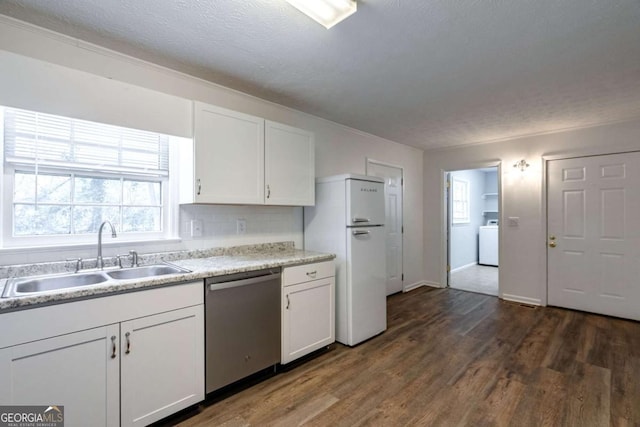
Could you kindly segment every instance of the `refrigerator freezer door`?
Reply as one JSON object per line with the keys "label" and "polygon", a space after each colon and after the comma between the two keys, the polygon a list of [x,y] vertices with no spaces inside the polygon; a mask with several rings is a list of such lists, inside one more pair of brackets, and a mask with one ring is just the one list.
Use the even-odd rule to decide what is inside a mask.
{"label": "refrigerator freezer door", "polygon": [[384,184],[380,182],[376,182],[353,179],[346,179],[346,188],[347,192],[346,197],[347,203],[346,218],[347,226],[357,226],[380,225],[384,224],[385,220],[385,209]]}
{"label": "refrigerator freezer door", "polygon": [[345,344],[353,346],[386,330],[386,289],[385,236],[384,227],[364,227],[347,229],[348,259],[351,261],[347,263],[347,319],[346,336],[340,336],[336,339]]}

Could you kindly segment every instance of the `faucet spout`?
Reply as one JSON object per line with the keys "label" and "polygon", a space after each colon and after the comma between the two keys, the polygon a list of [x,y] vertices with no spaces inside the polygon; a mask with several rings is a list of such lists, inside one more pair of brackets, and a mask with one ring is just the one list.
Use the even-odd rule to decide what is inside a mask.
{"label": "faucet spout", "polygon": [[110,221],[104,220],[100,226],[98,232],[98,242],[96,268],[103,269],[104,267],[104,263],[102,255],[102,234],[104,226],[108,224],[111,228],[112,238],[116,238],[117,236],[116,229]]}

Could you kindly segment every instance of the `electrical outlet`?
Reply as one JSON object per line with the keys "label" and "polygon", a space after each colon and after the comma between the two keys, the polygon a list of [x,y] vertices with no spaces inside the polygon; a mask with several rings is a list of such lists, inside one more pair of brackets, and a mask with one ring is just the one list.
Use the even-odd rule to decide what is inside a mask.
{"label": "electrical outlet", "polygon": [[191,225],[191,237],[201,237],[203,234],[203,221],[201,220],[191,220],[190,227]]}
{"label": "electrical outlet", "polygon": [[237,230],[237,234],[246,234],[246,220],[242,218],[238,218],[236,222]]}

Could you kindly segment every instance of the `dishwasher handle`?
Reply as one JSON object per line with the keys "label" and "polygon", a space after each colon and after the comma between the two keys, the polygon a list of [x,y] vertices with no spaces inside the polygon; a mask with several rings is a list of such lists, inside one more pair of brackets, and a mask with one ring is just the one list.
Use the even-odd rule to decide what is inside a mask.
{"label": "dishwasher handle", "polygon": [[227,289],[250,285],[272,280],[280,279],[282,273],[275,273],[271,274],[265,275],[250,278],[225,282],[209,284],[209,290],[212,291]]}

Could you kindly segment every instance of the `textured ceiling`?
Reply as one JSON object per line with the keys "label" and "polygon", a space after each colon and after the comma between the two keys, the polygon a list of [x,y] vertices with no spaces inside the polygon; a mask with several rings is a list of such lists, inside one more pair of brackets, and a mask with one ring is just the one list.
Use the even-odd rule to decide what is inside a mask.
{"label": "textured ceiling", "polygon": [[471,144],[619,121],[640,116],[640,0],[359,0],[357,13],[328,31],[305,16],[283,0],[0,0],[0,13],[178,70],[407,145],[426,148]]}

